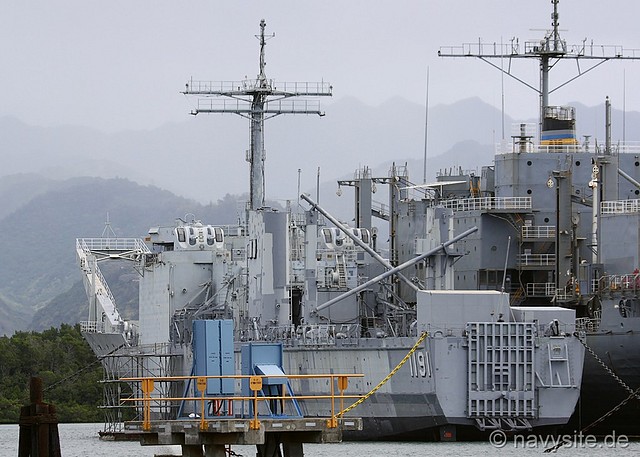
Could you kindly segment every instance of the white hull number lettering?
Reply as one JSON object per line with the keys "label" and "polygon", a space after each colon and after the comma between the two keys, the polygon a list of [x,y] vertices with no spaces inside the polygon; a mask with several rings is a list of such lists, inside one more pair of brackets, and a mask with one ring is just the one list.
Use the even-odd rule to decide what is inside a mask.
{"label": "white hull number lettering", "polygon": [[431,377],[432,375],[429,354],[427,351],[422,351],[418,350],[411,354],[409,359],[410,373],[411,377]]}

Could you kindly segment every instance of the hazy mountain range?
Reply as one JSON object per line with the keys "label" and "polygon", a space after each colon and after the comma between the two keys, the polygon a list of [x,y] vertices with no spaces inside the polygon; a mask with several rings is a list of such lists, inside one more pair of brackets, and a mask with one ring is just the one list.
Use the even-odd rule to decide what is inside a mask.
{"label": "hazy mountain range", "polygon": [[[84,319],[87,302],[75,262],[75,238],[101,236],[107,212],[117,236],[143,236],[151,225],[170,222],[190,212],[204,221],[223,224],[235,222],[248,185],[248,164],[244,161],[248,142],[248,122],[232,116],[199,116],[148,131],[130,131],[108,134],[83,127],[69,126],[47,128],[31,126],[11,117],[0,118],[0,252],[0,336],[19,329],[38,328]],[[376,107],[367,106],[354,99],[343,99],[332,104],[323,118],[282,116],[268,121],[265,129],[267,197],[284,205],[283,199],[296,200],[299,170],[302,190],[314,194],[320,166],[321,204],[348,221],[353,198],[347,191],[340,199],[335,194],[337,179],[349,178],[358,167],[369,166],[374,174],[386,176],[391,163],[408,166],[413,181],[422,182],[425,133],[424,106],[396,98]],[[427,180],[433,180],[437,171],[459,166],[472,170],[491,163],[495,142],[501,138],[501,112],[476,98],[449,105],[438,105],[429,110]],[[135,273],[121,265],[104,272],[119,285],[112,288],[117,300],[127,308],[123,313],[133,318],[137,301]],[[579,135],[587,132],[603,141],[604,107],[587,108],[576,103]],[[640,113],[626,114],[626,131],[636,133],[640,124]],[[613,141],[622,136],[621,113],[613,110]],[[505,125],[510,126],[514,121],[505,115]]]}

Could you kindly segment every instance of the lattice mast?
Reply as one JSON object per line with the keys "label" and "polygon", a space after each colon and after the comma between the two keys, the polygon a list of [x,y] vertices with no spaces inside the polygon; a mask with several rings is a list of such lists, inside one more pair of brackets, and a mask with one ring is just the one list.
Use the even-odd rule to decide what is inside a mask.
{"label": "lattice mast", "polygon": [[[640,50],[636,49],[625,50],[622,46],[614,45],[595,45],[592,40],[588,44],[586,37],[581,44],[569,45],[560,36],[558,6],[559,0],[550,0],[553,5],[552,22],[552,28],[541,41],[525,41],[523,50],[517,38],[512,38],[508,44],[484,43],[479,40],[478,43],[469,43],[458,46],[441,47],[437,54],[441,57],[476,57],[485,62],[538,93],[540,99],[539,130],[541,130],[545,107],[549,107],[549,95],[555,91],[610,60],[640,60]],[[511,73],[511,59],[538,59],[540,68],[540,82],[537,88]],[[577,67],[577,73],[554,88],[550,89],[549,82],[549,74],[552,68],[562,59],[575,59]],[[583,70],[580,65],[580,61],[591,61],[592,65]],[[495,63],[490,60],[500,59],[501,65]],[[506,68],[501,64],[507,61]]]}
{"label": "lattice mast", "polygon": [[260,23],[260,34],[256,36],[260,43],[259,73],[256,80],[212,82],[191,80],[186,84],[185,95],[201,95],[207,98],[198,98],[197,107],[190,113],[194,115],[202,113],[230,113],[237,114],[250,120],[250,148],[246,159],[250,164],[250,209],[255,210],[263,207],[265,198],[264,169],[265,154],[264,145],[264,121],[281,114],[310,114],[325,115],[319,110],[319,101],[301,98],[306,97],[332,96],[332,85],[324,82],[275,82],[267,78],[265,72],[265,47],[267,39],[276,35],[265,36],[266,23],[264,19]]}

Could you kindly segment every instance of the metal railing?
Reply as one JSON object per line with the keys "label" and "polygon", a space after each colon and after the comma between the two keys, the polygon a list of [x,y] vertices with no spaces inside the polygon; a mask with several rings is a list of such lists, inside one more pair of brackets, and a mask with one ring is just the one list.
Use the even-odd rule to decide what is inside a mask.
{"label": "metal railing", "polygon": [[289,94],[312,95],[331,95],[332,91],[332,86],[327,82],[285,82],[268,79],[264,81],[257,79],[246,79],[239,81],[206,81],[190,80],[185,87],[186,94],[202,94],[223,95],[226,93],[236,94],[242,92],[258,90],[267,90],[278,92],[283,92]]}
{"label": "metal railing", "polygon": [[601,277],[598,281],[598,286],[597,290],[602,291],[614,291],[618,290],[625,291],[640,291],[640,273],[630,273],[632,274],[620,275],[610,275]]}
{"label": "metal railing", "polygon": [[601,202],[601,214],[627,214],[640,213],[640,199],[634,199],[632,200],[606,201]]}
{"label": "metal railing", "polygon": [[373,199],[371,203],[372,207],[372,211],[377,213],[378,214],[383,217],[389,217],[390,215],[390,209],[388,204],[374,200]]}
{"label": "metal railing", "polygon": [[[140,389],[135,390],[142,393],[142,397],[124,398],[120,402],[133,402],[142,407],[143,413],[143,430],[147,431],[151,430],[151,414],[152,402],[159,406],[162,403],[193,401],[200,403],[200,417],[191,419],[200,424],[200,430],[206,430],[208,425],[206,411],[207,404],[211,402],[230,402],[229,408],[233,411],[233,402],[244,401],[251,402],[252,407],[250,411],[246,412],[242,409],[234,415],[245,419],[250,418],[250,430],[256,430],[260,428],[259,417],[266,417],[258,413],[258,402],[279,401],[283,403],[287,401],[294,402],[301,400],[330,400],[331,415],[328,421],[328,428],[336,428],[338,424],[338,417],[342,416],[344,409],[344,399],[359,399],[363,395],[348,395],[344,393],[348,386],[348,378],[362,378],[364,374],[318,374],[292,375],[241,375],[197,376],[145,377],[120,378],[120,381],[140,383]],[[288,384],[289,380],[303,379],[308,380],[317,379],[329,384],[329,394],[286,395],[286,389],[283,389],[283,395],[258,396],[266,379],[273,378],[284,381],[278,384]],[[194,380],[198,391],[201,393],[200,397],[166,397],[152,396],[156,383],[180,382]],[[239,394],[206,396],[207,381],[212,379],[233,380],[238,386],[240,380],[248,380],[250,389],[253,394],[249,396]],[[336,399],[340,401],[340,411],[336,412]],[[336,395],[336,388],[340,393]]]}
{"label": "metal railing", "polygon": [[99,321],[81,321],[80,324],[81,332],[86,333],[104,333],[104,324]]}
{"label": "metal railing", "polygon": [[555,254],[517,254],[517,263],[521,266],[551,266],[555,265],[556,259]]}
{"label": "metal railing", "polygon": [[526,295],[529,297],[550,297],[554,296],[555,292],[555,283],[527,283],[526,286]]}
{"label": "metal railing", "polygon": [[595,332],[599,330],[601,321],[601,311],[594,312],[594,317],[584,317],[576,319],[576,331],[583,332]]}
{"label": "metal railing", "polygon": [[455,211],[488,210],[531,210],[532,206],[531,197],[484,197],[480,198],[454,199],[440,201],[445,208],[449,208]]}
{"label": "metal railing", "polygon": [[81,238],[76,240],[76,247],[85,251],[109,251],[113,250],[122,251],[138,251],[144,253],[149,253],[151,252],[143,240],[138,238]]}
{"label": "metal railing", "polygon": [[261,333],[264,341],[274,341],[281,342],[286,346],[300,345],[307,346],[335,346],[339,339],[342,345],[356,344],[359,338],[361,328],[360,324],[308,324],[296,326],[292,325],[272,326],[263,328]]}
{"label": "metal railing", "polygon": [[526,226],[522,226],[522,238],[533,238],[535,239],[540,238],[554,238],[556,234],[556,226],[528,226],[524,225]]}
{"label": "metal railing", "polygon": [[[252,113],[256,111],[250,100],[245,100],[234,98],[217,98],[215,99],[207,98],[197,100],[197,110],[201,112],[240,113]],[[264,108],[261,112],[270,114],[289,113],[298,113],[302,114],[307,113],[314,114],[320,112],[320,104],[318,100],[292,99],[279,99],[266,102]]]}

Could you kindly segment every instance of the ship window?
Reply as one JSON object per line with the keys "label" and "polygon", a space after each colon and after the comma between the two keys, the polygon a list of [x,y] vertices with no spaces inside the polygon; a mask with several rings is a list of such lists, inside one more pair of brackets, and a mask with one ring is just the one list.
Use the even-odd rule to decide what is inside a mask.
{"label": "ship window", "polygon": [[331,231],[328,229],[324,229],[322,230],[323,234],[325,243],[329,244],[332,240]]}
{"label": "ship window", "polygon": [[530,194],[528,195],[532,194],[532,190],[530,189],[528,189],[527,192],[527,194]]}
{"label": "ship window", "polygon": [[635,190],[635,195],[639,195],[640,194],[640,190]]}
{"label": "ship window", "polygon": [[191,226],[189,229],[189,244],[193,246],[194,245],[196,244],[196,238],[194,229]]}
{"label": "ship window", "polygon": [[215,238],[216,242],[221,243],[224,241],[224,236],[222,228],[216,227],[214,229],[215,234]]}
{"label": "ship window", "polygon": [[549,218],[547,217],[545,217],[544,220],[545,223],[548,223],[549,222]]}
{"label": "ship window", "polygon": [[177,233],[178,241],[180,242],[184,242],[186,241],[185,232],[183,227],[179,227],[176,229]]}
{"label": "ship window", "polygon": [[575,162],[576,166],[580,166],[581,162],[579,160]]}
{"label": "ship window", "polygon": [[527,161],[527,165],[530,166],[532,165],[532,161]]}
{"label": "ship window", "polygon": [[362,240],[365,244],[369,244],[370,240],[369,233],[369,231],[365,229],[363,229],[362,232]]}
{"label": "ship window", "polygon": [[636,161],[635,164],[636,167],[640,166],[640,162]]}

